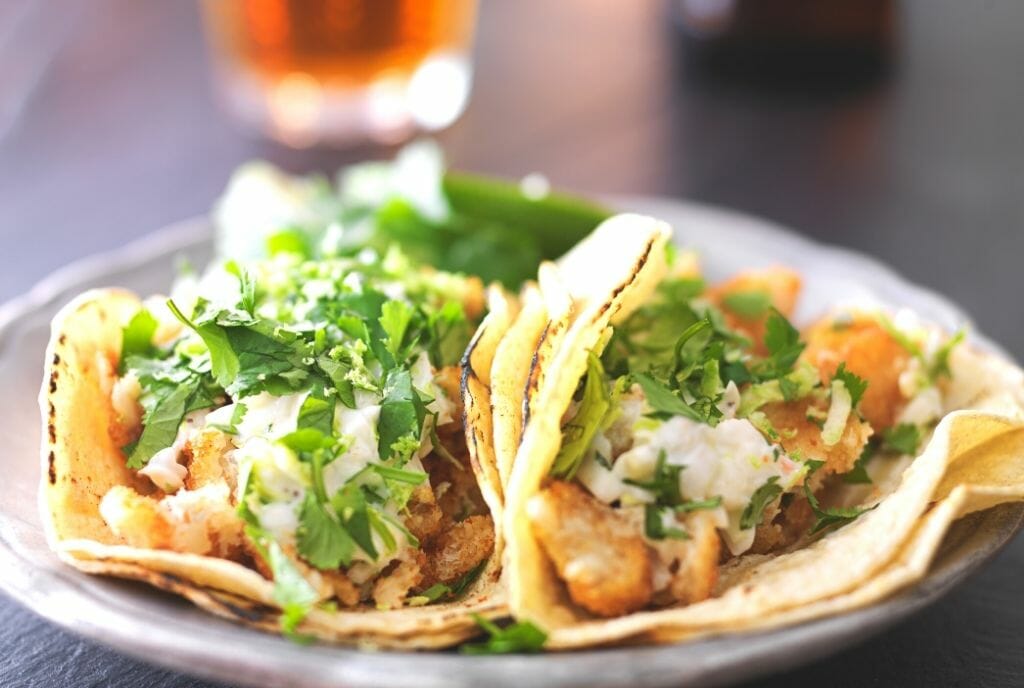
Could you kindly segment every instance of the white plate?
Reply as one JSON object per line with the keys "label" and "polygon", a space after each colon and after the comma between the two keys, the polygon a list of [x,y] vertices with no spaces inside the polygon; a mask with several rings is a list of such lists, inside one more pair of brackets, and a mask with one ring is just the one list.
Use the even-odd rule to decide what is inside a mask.
{"label": "white plate", "polygon": [[[156,664],[234,684],[430,688],[434,686],[576,686],[592,688],[630,684],[665,686],[691,681],[717,685],[811,661],[876,632],[939,598],[990,558],[1024,524],[1024,505],[1007,505],[959,521],[947,537],[931,573],[919,585],[870,608],[770,632],[725,636],[677,646],[625,648],[535,656],[468,657],[455,654],[369,653],[327,646],[301,647],[274,636],[240,628],[202,612],[183,601],[139,584],[87,576],[61,564],[46,546],[37,509],[39,420],[36,403],[50,319],[76,293],[91,287],[123,286],[144,294],[166,291],[173,278],[175,256],[184,256],[200,267],[210,256],[210,227],[204,218],[176,225],[110,254],[89,259],[57,272],[26,295],[0,308],[0,473],[0,586],[25,605],[59,625]],[[618,204],[666,219],[674,226],[680,245],[699,250],[706,272],[714,280],[744,267],[780,263],[801,271],[806,283],[798,319],[810,318],[838,299],[868,297],[889,305],[903,305],[952,331],[968,320],[951,302],[905,281],[878,262],[850,251],[818,245],[760,220],[730,212],[668,200],[631,199]],[[999,350],[975,333],[978,344]]]}

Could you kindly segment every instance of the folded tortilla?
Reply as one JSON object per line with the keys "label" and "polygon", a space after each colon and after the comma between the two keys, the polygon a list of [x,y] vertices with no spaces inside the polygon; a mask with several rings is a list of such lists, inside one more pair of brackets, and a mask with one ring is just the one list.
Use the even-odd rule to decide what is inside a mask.
{"label": "folded tortilla", "polygon": [[[125,466],[125,456],[109,432],[117,421],[109,393],[114,371],[121,354],[122,328],[143,305],[136,296],[126,291],[110,289],[87,292],[64,307],[53,322],[40,401],[45,429],[42,446],[41,509],[49,543],[62,560],[85,572],[138,580],[182,596],[203,609],[249,627],[278,632],[282,613],[274,594],[274,582],[243,563],[209,556],[127,546],[107,525],[98,509],[103,496],[119,485],[147,494],[154,489]],[[415,649],[451,646],[479,632],[472,614],[493,617],[506,614],[504,595],[498,584],[501,567],[501,536],[496,535],[494,551],[476,580],[456,601],[383,611],[367,606],[336,611],[313,607],[296,631],[327,641],[373,647]],[[495,349],[514,314],[514,304],[497,288],[489,293],[489,310],[466,355],[463,389],[467,443],[475,476],[496,526],[500,523],[501,486],[497,476],[490,430],[489,375],[478,376],[475,371],[490,371]]]}
{"label": "folded tortilla", "polygon": [[[498,459],[511,464],[504,519],[510,611],[515,618],[532,622],[548,632],[547,648],[574,648],[626,641],[673,642],[705,635],[769,628],[834,614],[876,602],[923,577],[952,522],[964,514],[1024,498],[1024,373],[1015,365],[965,344],[957,348],[958,365],[971,372],[955,391],[957,411],[947,414],[901,477],[896,475],[878,506],[851,523],[795,551],[767,555],[743,554],[721,567],[718,584],[710,598],[693,604],[653,608],[612,618],[598,618],[575,603],[531,527],[526,505],[543,487],[561,447],[563,422],[586,370],[589,352],[600,350],[614,326],[652,293],[665,271],[661,253],[669,232],[647,217],[620,216],[604,224],[559,265],[560,278],[573,303],[556,327],[565,329],[554,351],[535,350],[546,363],[538,375],[539,388],[524,395],[523,408],[532,408],[515,451]],[[521,366],[522,353],[505,363]],[[646,270],[623,270],[630,265],[647,265]],[[652,244],[637,237],[657,237]]]}

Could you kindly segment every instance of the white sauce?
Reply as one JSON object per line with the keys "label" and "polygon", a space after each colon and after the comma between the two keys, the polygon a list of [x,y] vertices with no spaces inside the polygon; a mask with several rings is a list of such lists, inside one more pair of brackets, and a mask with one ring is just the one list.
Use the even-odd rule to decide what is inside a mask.
{"label": "white sauce", "polygon": [[645,420],[635,424],[633,447],[619,456],[610,472],[591,456],[584,461],[577,476],[596,498],[608,503],[618,500],[624,505],[649,502],[653,499],[649,491],[624,483],[625,479],[647,481],[653,477],[659,454],[664,450],[668,464],[686,467],[680,474],[680,493],[688,500],[704,500],[720,497],[725,540],[733,554],[740,554],[753,544],[754,529],[741,529],[738,523],[753,494],[772,477],[777,477],[779,486],[789,490],[805,476],[804,466],[781,453],[776,457],[773,447],[748,420],[726,419],[713,427],[681,417],[674,417],[660,423]]}
{"label": "white sauce", "polygon": [[378,459],[378,445],[377,428],[381,407],[377,403],[352,410],[339,403],[335,413],[335,431],[348,442],[346,452],[325,467],[323,472],[325,488],[328,494],[333,494],[355,475],[365,468],[370,462]]}
{"label": "white sauce", "polygon": [[[253,437],[280,438],[296,430],[300,410],[309,392],[297,393],[278,397],[265,392],[243,398],[239,401],[246,406],[246,412],[237,426],[236,443],[242,443]],[[226,415],[229,422],[232,414],[224,410],[229,407],[224,407],[218,411]],[[234,405],[230,405],[233,414]]]}

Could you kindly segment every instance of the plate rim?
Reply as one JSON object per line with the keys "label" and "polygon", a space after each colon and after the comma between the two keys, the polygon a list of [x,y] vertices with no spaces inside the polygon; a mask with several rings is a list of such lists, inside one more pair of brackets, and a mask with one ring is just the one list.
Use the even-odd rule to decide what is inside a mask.
{"label": "plate rim", "polygon": [[[1011,542],[1024,525],[1024,505],[1007,505],[1017,518],[1003,539],[944,579],[935,582],[931,573],[917,584],[871,605],[845,613],[768,630],[717,635],[683,644],[692,646],[740,638],[747,646],[739,662],[700,666],[688,677],[671,671],[673,665],[655,661],[678,646],[632,646],[530,656],[469,657],[447,653],[389,652],[384,656],[338,646],[317,646],[338,656],[333,670],[317,676],[302,675],[309,685],[379,685],[381,681],[423,688],[434,684],[424,678],[424,666],[433,667],[436,676],[451,678],[449,671],[470,661],[480,674],[515,677],[518,686],[529,673],[548,676],[552,685],[599,685],[583,670],[589,662],[624,652],[649,665],[644,682],[654,685],[695,678],[715,684],[757,676],[760,662],[772,656],[772,670],[783,670],[829,655],[843,647],[806,646],[808,638],[837,634],[860,641],[934,603],[975,574]],[[29,585],[17,585],[16,575],[0,572],[0,588],[23,606],[55,625],[141,660],[177,671],[216,680],[230,680],[263,685],[284,685],[280,648],[263,667],[250,667],[240,675],[237,662],[197,640],[163,655],[167,642],[178,639],[178,629],[160,629],[156,637],[142,639],[129,632],[111,632],[117,625],[98,619],[84,625],[81,617],[62,615],[60,605],[33,595]],[[9,335],[21,320],[93,279],[208,242],[211,238],[211,218],[201,215],[170,224],[117,248],[78,259],[40,279],[30,290],[0,305],[0,356],[4,355]],[[930,288],[910,281],[880,259],[860,251],[811,239],[772,221],[735,210],[682,199],[651,196],[614,197],[615,207],[651,209],[660,207],[704,215],[732,225],[740,225],[801,250],[831,255],[934,303],[967,324],[971,321],[959,305]],[[90,603],[102,613],[102,600],[83,588],[97,580],[63,565],[51,574],[74,594],[91,596]],[[9,517],[0,505],[0,560],[5,571],[34,566],[21,558],[6,534]],[[972,327],[973,339],[1008,359],[1014,360],[1000,347]],[[778,661],[779,645],[804,648],[789,660]],[[302,668],[301,658],[312,648],[288,653],[292,672]],[[387,657],[388,671],[375,670],[370,661]],[[260,638],[278,641],[277,637],[248,630]],[[610,675],[608,685],[629,676]]]}

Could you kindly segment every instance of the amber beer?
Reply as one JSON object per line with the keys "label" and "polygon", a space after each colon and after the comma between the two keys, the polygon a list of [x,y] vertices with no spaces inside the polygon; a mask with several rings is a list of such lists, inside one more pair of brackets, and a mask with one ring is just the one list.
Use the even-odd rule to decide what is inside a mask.
{"label": "amber beer", "polygon": [[308,145],[321,140],[343,141],[367,137],[387,141],[396,140],[416,129],[436,130],[453,122],[463,110],[471,81],[470,53],[476,8],[476,0],[203,0],[207,29],[227,105],[240,118],[291,145]]}

